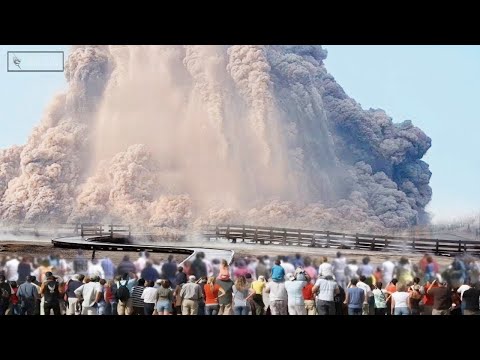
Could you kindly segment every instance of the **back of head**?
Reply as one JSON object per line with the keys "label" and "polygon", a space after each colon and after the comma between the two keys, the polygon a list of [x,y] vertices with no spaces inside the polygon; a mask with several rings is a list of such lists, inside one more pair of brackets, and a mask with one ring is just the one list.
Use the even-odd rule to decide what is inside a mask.
{"label": "back of head", "polygon": [[359,277],[359,279],[361,282],[365,282],[366,280],[366,276],[362,275]]}
{"label": "back of head", "polygon": [[196,277],[194,275],[190,275],[188,279],[190,280],[188,281],[194,283],[196,281]]}
{"label": "back of head", "polygon": [[337,252],[336,255],[337,258],[341,258],[342,257],[342,253],[341,252]]}
{"label": "back of head", "polygon": [[138,286],[144,286],[145,284],[145,279],[141,278],[139,280],[138,278],[137,285]]}
{"label": "back of head", "polygon": [[356,286],[358,282],[358,279],[356,278],[352,278],[351,280],[351,284]]}
{"label": "back of head", "polygon": [[278,260],[275,260],[275,265],[279,266],[281,264],[280,260],[276,259]]}
{"label": "back of head", "polygon": [[397,284],[398,280],[399,279],[393,278],[391,281],[392,284],[395,285]]}

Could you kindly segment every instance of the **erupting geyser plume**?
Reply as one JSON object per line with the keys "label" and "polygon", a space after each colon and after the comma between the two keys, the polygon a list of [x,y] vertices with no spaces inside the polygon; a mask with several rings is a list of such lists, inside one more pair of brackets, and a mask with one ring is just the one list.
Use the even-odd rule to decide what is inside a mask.
{"label": "erupting geyser plume", "polygon": [[327,71],[323,62],[327,54],[321,46],[236,46],[77,46],[72,48],[66,67],[69,90],[54,99],[25,145],[0,151],[0,220],[5,223],[47,223],[119,221],[132,224],[158,225],[170,228],[185,228],[217,223],[242,222],[261,225],[304,226],[319,228],[380,230],[384,228],[403,228],[429,221],[424,208],[431,199],[430,172],[422,158],[431,145],[431,139],[409,121],[396,124],[380,109],[365,110],[346,94]]}

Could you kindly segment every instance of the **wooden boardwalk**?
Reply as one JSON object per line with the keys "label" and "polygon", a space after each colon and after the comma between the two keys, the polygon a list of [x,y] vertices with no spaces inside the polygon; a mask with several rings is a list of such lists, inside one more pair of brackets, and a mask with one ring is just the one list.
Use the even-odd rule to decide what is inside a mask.
{"label": "wooden boardwalk", "polygon": [[226,238],[235,242],[239,240],[249,243],[256,243],[269,245],[296,246],[323,248],[354,249],[377,251],[396,251],[408,253],[414,252],[429,253],[437,255],[447,255],[452,256],[464,253],[475,255],[480,255],[480,242],[473,240],[449,240],[415,237],[363,234],[359,233],[351,234],[328,231],[270,227],[243,225],[222,225],[208,228],[204,236],[210,239]]}

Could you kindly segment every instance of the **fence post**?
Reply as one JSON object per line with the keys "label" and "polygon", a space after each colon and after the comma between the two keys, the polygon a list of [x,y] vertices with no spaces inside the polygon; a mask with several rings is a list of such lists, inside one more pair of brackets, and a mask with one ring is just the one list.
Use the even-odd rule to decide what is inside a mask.
{"label": "fence post", "polygon": [[255,228],[254,237],[254,243],[257,243],[258,239],[258,227]]}
{"label": "fence post", "polygon": [[113,238],[113,224],[110,224],[109,226],[110,238],[114,239]]}
{"label": "fence post", "polygon": [[272,244],[274,239],[273,232],[273,228],[271,228],[270,231],[270,244]]}
{"label": "fence post", "polygon": [[311,247],[315,247],[316,246],[315,241],[315,234],[316,233],[312,234],[311,245]]}
{"label": "fence post", "polygon": [[229,224],[226,229],[225,235],[228,241],[230,234]]}
{"label": "fence post", "polygon": [[[264,238],[262,237],[260,240],[260,244],[262,244],[263,246],[264,242]],[[257,230],[258,232],[258,227]]]}
{"label": "fence post", "polygon": [[215,240],[218,241],[218,238],[220,234],[220,231],[218,225],[216,225],[215,229],[215,233],[216,237],[215,235]]}
{"label": "fence post", "polygon": [[358,249],[359,245],[359,240],[358,233],[356,233],[355,238],[355,249]]}
{"label": "fence post", "polygon": [[439,243],[438,239],[435,239],[436,243],[435,255],[438,255],[439,253]]}
{"label": "fence post", "polygon": [[330,233],[331,232],[327,231],[327,237],[326,248],[329,248],[330,246]]}
{"label": "fence post", "polygon": [[302,237],[301,229],[298,229],[298,243],[299,247],[301,245]]}
{"label": "fence post", "polygon": [[412,242],[412,247],[415,251],[416,247],[416,239],[417,238],[413,237]]}
{"label": "fence post", "polygon": [[388,247],[388,236],[385,236],[384,247],[384,249],[387,249]]}
{"label": "fence post", "polygon": [[370,250],[374,251],[375,249],[375,240],[376,240],[374,236],[372,239],[372,242],[370,246]]}
{"label": "fence post", "polygon": [[242,233],[242,242],[245,242],[246,234],[245,224],[244,226],[243,224]]}
{"label": "fence post", "polygon": [[128,225],[129,233],[128,237],[130,241],[131,237],[131,225]]}
{"label": "fence post", "polygon": [[462,243],[460,239],[458,243],[458,252],[461,252],[461,247]]}
{"label": "fence post", "polygon": [[81,227],[81,237],[85,236],[84,235],[84,225],[82,222]]}
{"label": "fence post", "polygon": [[287,242],[287,236],[286,229],[284,229],[284,232],[282,241],[282,245],[286,246]]}

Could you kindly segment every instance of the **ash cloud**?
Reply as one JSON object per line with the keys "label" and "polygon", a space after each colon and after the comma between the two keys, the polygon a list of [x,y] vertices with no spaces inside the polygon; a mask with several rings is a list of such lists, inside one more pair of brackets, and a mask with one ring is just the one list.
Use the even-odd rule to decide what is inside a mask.
{"label": "ash cloud", "polygon": [[72,48],[64,73],[70,86],[66,92],[55,97],[25,145],[0,151],[0,221],[6,223],[44,223],[117,221],[140,225],[157,225],[164,229],[181,229],[236,222],[264,225],[381,231],[387,229],[399,229],[430,221],[425,209],[432,196],[428,164],[421,160],[431,145],[431,139],[408,120],[397,124],[381,109],[364,109],[344,92],[323,64],[328,52],[318,45],[270,46],[237,45],[233,46],[79,46]]}

